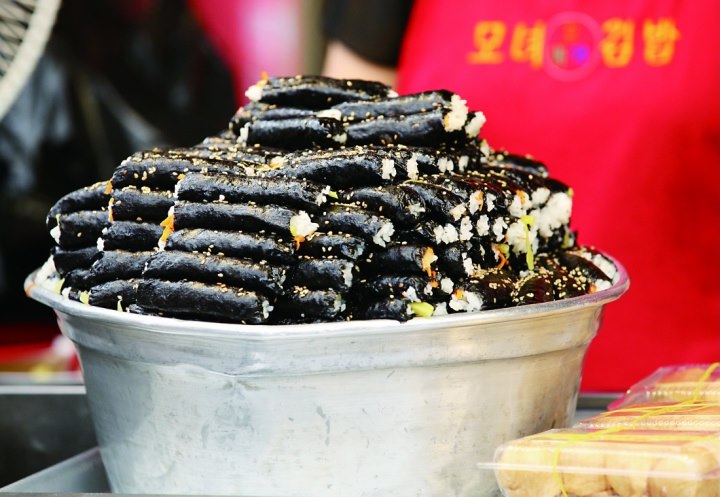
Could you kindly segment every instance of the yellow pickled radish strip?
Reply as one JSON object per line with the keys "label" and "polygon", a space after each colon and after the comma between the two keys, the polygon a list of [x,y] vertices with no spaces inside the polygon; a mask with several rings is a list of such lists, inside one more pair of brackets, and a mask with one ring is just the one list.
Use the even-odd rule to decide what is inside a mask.
{"label": "yellow pickled radish strip", "polygon": [[412,302],[408,304],[410,308],[414,314],[420,317],[429,317],[433,315],[434,310],[434,306],[426,302]]}
{"label": "yellow pickled radish strip", "polygon": [[525,234],[526,248],[526,262],[529,270],[534,270],[534,254],[532,249],[532,245],[530,239],[530,229],[535,223],[535,217],[531,215],[525,215],[521,217],[521,220]]}

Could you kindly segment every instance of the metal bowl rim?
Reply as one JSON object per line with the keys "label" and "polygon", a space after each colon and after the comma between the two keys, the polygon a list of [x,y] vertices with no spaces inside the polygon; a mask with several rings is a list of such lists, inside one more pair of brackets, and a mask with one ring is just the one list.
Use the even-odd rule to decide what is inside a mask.
{"label": "metal bowl rim", "polygon": [[618,280],[609,288],[586,295],[543,303],[498,309],[423,318],[416,317],[405,322],[385,319],[371,320],[361,320],[288,325],[249,325],[186,320],[174,318],[133,314],[84,304],[70,300],[36,283],[35,278],[39,270],[34,271],[24,280],[25,293],[31,298],[52,308],[57,312],[80,318],[103,322],[110,325],[122,326],[160,335],[167,335],[261,341],[267,340],[362,334],[403,333],[418,332],[519,320],[534,319],[545,316],[571,312],[588,307],[599,307],[618,298],[627,291],[630,283],[626,270],[614,257],[604,254],[614,263],[618,273]]}

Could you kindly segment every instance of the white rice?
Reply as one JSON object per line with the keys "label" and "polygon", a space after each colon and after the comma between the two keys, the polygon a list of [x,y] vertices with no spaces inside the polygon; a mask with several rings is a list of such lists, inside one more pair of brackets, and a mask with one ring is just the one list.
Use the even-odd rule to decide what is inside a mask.
{"label": "white rice", "polygon": [[456,294],[453,295],[449,304],[450,308],[456,311],[474,312],[482,309],[483,301],[479,295],[473,292],[464,291],[462,294],[462,298],[458,298]]}
{"label": "white rice", "polygon": [[594,281],[594,284],[596,291],[600,291],[605,290],[611,287],[612,285],[613,284],[609,281],[604,279],[598,279]]}
{"label": "white rice", "polygon": [[591,262],[592,262],[611,279],[613,283],[617,281],[618,275],[616,266],[608,259],[600,254],[596,254],[592,257]]}
{"label": "white rice", "polygon": [[[56,225],[56,226],[51,229],[49,233],[50,233],[51,237],[55,240],[56,244],[60,244],[60,238],[61,234],[60,225],[59,219]],[[59,215],[57,217],[59,218]]]}
{"label": "white rice", "polygon": [[352,271],[353,267],[353,263],[351,262],[347,262],[349,263],[346,263],[342,271],[342,273],[345,285],[349,288],[352,286],[353,278]]}
{"label": "white rice", "polygon": [[443,302],[441,303],[436,304],[433,314],[433,316],[438,316],[447,315],[447,303]]}
{"label": "white rice", "polygon": [[61,281],[55,267],[53,258],[51,255],[41,267],[36,274],[35,281],[38,285],[56,292],[57,283]]}
{"label": "white rice", "polygon": [[450,209],[449,213],[453,216],[454,220],[457,221],[464,215],[467,209],[463,203],[461,203]]}
{"label": "white rice", "polygon": [[98,237],[97,241],[96,242],[96,246],[98,250],[98,251],[103,252],[104,250],[104,241],[102,237]]}
{"label": "white rice", "polygon": [[453,161],[449,159],[446,157],[441,157],[437,162],[438,169],[442,172],[452,172],[454,168],[454,166]]}
{"label": "white rice", "polygon": [[513,200],[510,205],[508,211],[513,217],[519,218],[526,214],[528,208],[524,206],[523,200],[520,194],[516,193],[513,198]]}
{"label": "white rice", "polygon": [[491,193],[487,193],[485,196],[485,201],[487,208],[487,212],[491,212],[495,208],[495,204],[494,203],[496,199],[495,195]]}
{"label": "white rice", "polygon": [[483,156],[488,157],[490,154],[490,149],[489,144],[487,140],[483,139],[480,144],[480,150]]}
{"label": "white rice", "polygon": [[319,225],[313,222],[308,214],[304,211],[300,211],[299,213],[291,217],[289,227],[292,236],[297,237],[306,237],[314,233],[318,229]]}
{"label": "white rice", "polygon": [[394,160],[390,159],[383,159],[381,163],[381,175],[382,179],[386,180],[390,180],[390,179],[395,177],[397,173],[396,171],[395,164]]}
{"label": "white rice", "polygon": [[550,190],[544,187],[540,187],[532,193],[531,198],[531,203],[533,207],[538,207],[546,203],[550,195]]}
{"label": "white rice", "polygon": [[481,215],[478,219],[476,223],[476,230],[479,236],[485,236],[489,234],[490,227],[489,224],[489,219],[487,215]]}
{"label": "white rice", "polygon": [[492,231],[495,236],[495,241],[499,242],[503,240],[508,226],[503,218],[497,218],[492,227]]}
{"label": "white rice", "polygon": [[246,123],[239,131],[239,135],[237,139],[237,143],[243,145],[247,144],[249,132],[249,129],[250,123]]}
{"label": "white rice", "polygon": [[396,98],[398,97],[398,93],[396,91],[392,90],[388,90],[387,95],[388,98]]}
{"label": "white rice", "polygon": [[327,195],[330,191],[330,185],[326,185],[316,197],[315,203],[319,206],[323,204],[327,201]]}
{"label": "white rice", "polygon": [[469,162],[469,157],[467,156],[461,156],[459,160],[458,161],[458,170],[463,173],[466,169]]}
{"label": "white rice", "polygon": [[273,309],[273,306],[266,300],[262,302],[262,310],[263,316],[266,320],[268,318],[270,314]]}
{"label": "white rice", "polygon": [[529,213],[535,217],[538,230],[541,236],[548,238],[552,236],[554,231],[569,222],[572,208],[572,198],[564,192],[559,192],[551,195],[544,207],[532,211]]}
{"label": "white rice", "polygon": [[342,114],[340,110],[336,109],[325,109],[316,113],[317,118],[329,118],[334,119],[339,121],[342,120]]}
{"label": "white rice", "polygon": [[468,258],[466,253],[462,253],[463,259],[463,267],[466,274],[466,275],[471,277],[475,274],[473,261],[469,258]]}
{"label": "white rice", "polygon": [[464,298],[467,300],[468,304],[467,308],[467,312],[472,312],[476,311],[481,310],[483,305],[483,301],[481,296],[474,292],[469,292],[465,291],[464,294]]}
{"label": "white rice", "polygon": [[419,217],[419,214],[423,213],[427,210],[420,204],[418,203],[411,203],[408,205],[408,209],[409,213],[416,217]]}
{"label": "white rice", "polygon": [[343,132],[343,133],[337,135],[333,135],[332,138],[334,141],[340,144],[345,144],[347,140],[347,134]]}
{"label": "white rice", "polygon": [[443,119],[443,123],[445,130],[449,132],[458,131],[465,125],[469,110],[465,101],[458,95],[452,95],[450,103],[450,109]]}
{"label": "white rice", "polygon": [[431,283],[428,283],[423,290],[423,293],[427,295],[432,295],[433,293],[433,287]]}
{"label": "white rice", "polygon": [[417,294],[415,289],[411,285],[405,292],[403,292],[404,296],[410,300],[412,302],[419,302],[421,301]]}
{"label": "white rice", "polygon": [[534,251],[538,244],[537,235],[537,231],[536,224],[527,229],[523,221],[516,221],[508,227],[506,239],[515,254],[527,253],[528,243],[528,236],[531,247]]}
{"label": "white rice", "polygon": [[407,174],[410,179],[418,179],[419,175],[418,163],[417,160],[419,156],[418,154],[413,154],[407,163]]}
{"label": "white rice", "polygon": [[256,102],[260,100],[262,96],[262,89],[266,82],[263,80],[251,86],[246,90],[245,95],[250,101]]}
{"label": "white rice", "polygon": [[452,294],[454,287],[454,282],[449,278],[442,278],[440,282],[440,287],[442,291],[448,294]]}
{"label": "white rice", "polygon": [[467,136],[473,138],[478,136],[482,128],[487,121],[485,115],[481,112],[475,112],[470,120],[464,129]]}
{"label": "white rice", "polygon": [[394,233],[394,228],[393,223],[389,222],[384,224],[383,224],[376,234],[373,237],[373,242],[380,246],[385,247],[387,242],[391,242],[391,238]]}
{"label": "white rice", "polygon": [[473,227],[471,219],[467,216],[464,216],[461,220],[460,224],[459,237],[460,241],[465,241],[470,240],[473,236]]}
{"label": "white rice", "polygon": [[469,205],[468,203],[470,213],[473,214],[482,208],[483,204],[483,191],[479,190],[471,194],[469,198]]}
{"label": "white rice", "polygon": [[443,243],[450,244],[455,242],[459,240],[459,235],[456,228],[452,225],[448,223],[444,226],[438,226],[434,228],[434,233],[436,240],[437,244]]}
{"label": "white rice", "polygon": [[183,184],[184,180],[187,175],[183,175],[183,177],[176,182],[174,189],[174,195],[173,193],[174,198],[177,198],[179,194]]}

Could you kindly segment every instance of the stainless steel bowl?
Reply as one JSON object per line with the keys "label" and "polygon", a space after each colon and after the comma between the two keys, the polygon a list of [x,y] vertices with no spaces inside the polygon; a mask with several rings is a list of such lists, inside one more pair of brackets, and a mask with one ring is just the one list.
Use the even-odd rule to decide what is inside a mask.
{"label": "stainless steel bowl", "polygon": [[584,355],[599,326],[603,305],[620,297],[630,285],[625,270],[616,262],[620,278],[611,288],[587,296],[515,308],[410,320],[406,323],[384,320],[286,326],[232,325],[133,315],[72,302],[34,283],[34,273],[25,282],[29,296],[55,309],[61,331],[77,345],[102,455],[113,491],[125,493],[153,493],[336,497],[481,496],[495,493],[494,475],[477,471],[475,463],[490,460],[494,449],[504,441],[569,423],[574,413]]}

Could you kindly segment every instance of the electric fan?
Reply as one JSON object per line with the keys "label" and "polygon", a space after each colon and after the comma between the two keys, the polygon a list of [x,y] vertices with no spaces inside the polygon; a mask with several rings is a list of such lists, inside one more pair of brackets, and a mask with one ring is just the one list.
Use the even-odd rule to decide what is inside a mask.
{"label": "electric fan", "polygon": [[35,67],[39,58],[43,51],[55,20],[60,0],[0,0],[0,120],[12,104]]}

